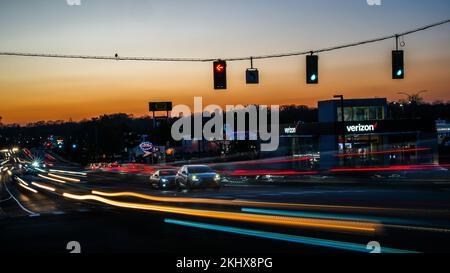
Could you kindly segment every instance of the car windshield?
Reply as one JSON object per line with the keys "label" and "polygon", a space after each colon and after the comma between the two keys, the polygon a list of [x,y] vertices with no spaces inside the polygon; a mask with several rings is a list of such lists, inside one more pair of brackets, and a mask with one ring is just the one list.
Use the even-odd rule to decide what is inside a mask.
{"label": "car windshield", "polygon": [[193,167],[189,167],[188,169],[190,174],[191,173],[197,174],[200,173],[205,173],[214,172],[210,167],[204,166],[195,166]]}
{"label": "car windshield", "polygon": [[159,172],[160,177],[161,176],[165,176],[174,175],[178,172],[175,170],[163,170]]}

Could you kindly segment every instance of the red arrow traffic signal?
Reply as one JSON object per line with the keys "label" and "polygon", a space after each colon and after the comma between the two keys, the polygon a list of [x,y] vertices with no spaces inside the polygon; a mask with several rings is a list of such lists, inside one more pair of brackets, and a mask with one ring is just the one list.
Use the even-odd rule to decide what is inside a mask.
{"label": "red arrow traffic signal", "polygon": [[214,89],[226,89],[227,87],[226,65],[226,62],[221,60],[220,60],[213,62],[214,78]]}

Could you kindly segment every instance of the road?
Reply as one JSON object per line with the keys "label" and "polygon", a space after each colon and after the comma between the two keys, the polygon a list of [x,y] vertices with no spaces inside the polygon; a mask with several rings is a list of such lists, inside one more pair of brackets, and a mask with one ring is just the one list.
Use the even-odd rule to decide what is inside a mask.
{"label": "road", "polygon": [[341,178],[335,183],[308,183],[286,186],[267,184],[255,185],[244,183],[226,184],[219,190],[196,190],[191,192],[161,191],[152,188],[141,176],[104,172],[87,173],[83,170],[59,161],[53,167],[34,174],[20,174],[17,170],[18,162],[13,158],[26,159],[18,155],[12,155],[3,159],[0,189],[0,238],[1,252],[56,252],[67,253],[66,244],[71,241],[79,242],[84,253],[126,252],[173,253],[303,253],[369,252],[367,245],[370,241],[379,243],[382,253],[447,252],[447,246],[450,241],[450,186],[445,183],[431,183],[427,185],[393,185],[382,183],[352,183]]}

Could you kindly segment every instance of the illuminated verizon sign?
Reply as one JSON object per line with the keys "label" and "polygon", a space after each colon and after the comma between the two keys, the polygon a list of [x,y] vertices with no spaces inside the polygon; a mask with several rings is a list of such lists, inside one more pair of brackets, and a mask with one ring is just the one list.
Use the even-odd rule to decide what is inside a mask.
{"label": "illuminated verizon sign", "polygon": [[369,132],[373,132],[377,129],[378,125],[378,123],[377,123],[370,125],[366,124],[362,124],[346,126],[346,129],[348,133],[356,133]]}

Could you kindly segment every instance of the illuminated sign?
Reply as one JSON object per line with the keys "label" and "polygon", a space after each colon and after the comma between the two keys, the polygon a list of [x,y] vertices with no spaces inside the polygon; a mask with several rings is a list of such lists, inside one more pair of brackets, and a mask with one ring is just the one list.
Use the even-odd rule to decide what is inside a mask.
{"label": "illuminated sign", "polygon": [[142,142],[139,146],[142,151],[145,152],[151,151],[153,148],[153,144],[149,142]]}
{"label": "illuminated sign", "polygon": [[347,132],[352,133],[370,132],[374,132],[377,128],[378,127],[378,123],[377,123],[370,125],[364,124],[352,125],[346,126],[346,128]]}
{"label": "illuminated sign", "polygon": [[298,131],[296,130],[298,129],[289,127],[284,129],[285,134],[294,134]]}

